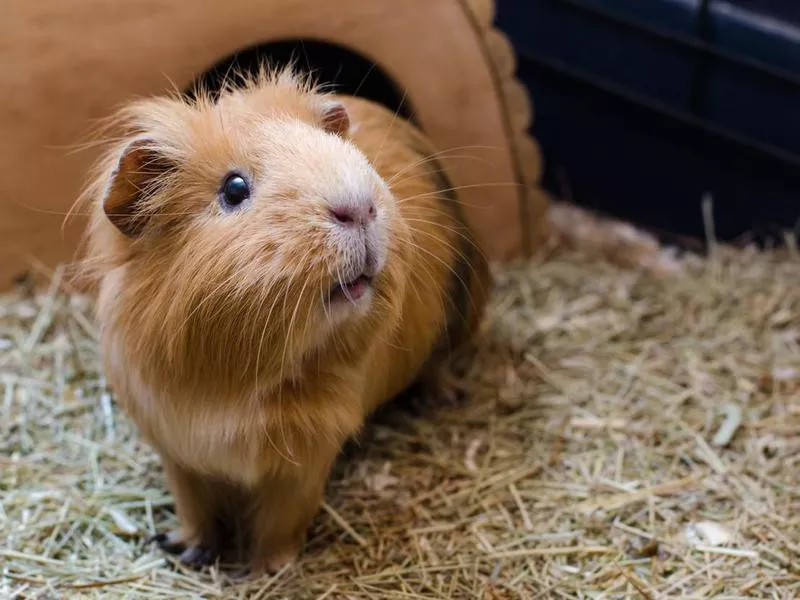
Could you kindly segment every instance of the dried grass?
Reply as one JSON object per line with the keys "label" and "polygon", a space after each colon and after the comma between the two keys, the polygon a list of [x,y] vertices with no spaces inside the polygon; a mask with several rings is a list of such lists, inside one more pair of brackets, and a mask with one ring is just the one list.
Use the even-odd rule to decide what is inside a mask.
{"label": "dried grass", "polygon": [[540,263],[514,266],[496,272],[498,284],[478,357],[465,379],[474,392],[468,404],[421,416],[398,407],[381,416],[340,462],[301,562],[274,577],[245,582],[215,568],[203,573],[188,572],[142,540],[175,521],[157,460],[115,405],[98,370],[97,348],[87,300],[64,292],[57,272],[48,294],[27,297],[21,292],[0,301],[0,595],[4,598],[104,597],[355,598],[798,598],[800,590],[800,258],[753,252],[716,251],[712,259],[686,258],[681,275],[664,280],[564,253]]}

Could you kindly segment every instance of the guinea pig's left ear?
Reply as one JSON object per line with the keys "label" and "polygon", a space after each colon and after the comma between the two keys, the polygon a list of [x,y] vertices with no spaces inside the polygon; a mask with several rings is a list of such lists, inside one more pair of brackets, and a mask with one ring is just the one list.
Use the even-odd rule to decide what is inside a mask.
{"label": "guinea pig's left ear", "polygon": [[335,100],[326,100],[322,108],[322,125],[325,130],[340,136],[345,137],[349,134],[350,126],[350,121],[347,109],[343,104]]}
{"label": "guinea pig's left ear", "polygon": [[142,209],[142,204],[158,185],[160,180],[171,167],[169,161],[156,148],[155,141],[145,138],[139,138],[130,143],[123,151],[116,167],[112,173],[102,204],[106,216],[117,228],[120,232],[129,237],[137,237],[145,226],[147,216]]}

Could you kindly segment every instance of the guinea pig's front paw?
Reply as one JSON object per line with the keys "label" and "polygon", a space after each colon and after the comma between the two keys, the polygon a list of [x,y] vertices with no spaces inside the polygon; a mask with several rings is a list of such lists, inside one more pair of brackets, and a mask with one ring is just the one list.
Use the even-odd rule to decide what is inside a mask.
{"label": "guinea pig's front paw", "polygon": [[156,543],[161,550],[174,555],[178,555],[178,560],[187,566],[194,568],[200,568],[211,564],[216,560],[218,553],[211,545],[200,543],[189,543],[185,541],[183,536],[178,532],[172,532],[168,534],[158,534],[152,537],[150,541]]}
{"label": "guinea pig's front paw", "polygon": [[180,562],[187,566],[197,569],[207,566],[215,562],[219,554],[212,547],[197,544],[188,546],[180,555],[179,558]]}
{"label": "guinea pig's front paw", "polygon": [[160,549],[170,554],[180,554],[186,549],[186,545],[183,540],[183,536],[178,532],[172,532],[168,533],[159,533],[146,540],[148,545],[153,543],[157,544]]}

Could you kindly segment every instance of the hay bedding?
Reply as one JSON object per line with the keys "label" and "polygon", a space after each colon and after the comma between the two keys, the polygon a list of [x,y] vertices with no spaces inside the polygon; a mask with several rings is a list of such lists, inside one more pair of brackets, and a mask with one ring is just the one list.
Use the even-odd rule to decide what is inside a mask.
{"label": "hay bedding", "polygon": [[684,275],[664,281],[564,253],[542,263],[498,271],[498,285],[480,354],[466,380],[474,389],[470,403],[423,416],[397,408],[379,419],[339,465],[301,563],[275,577],[243,582],[216,568],[201,574],[185,570],[142,541],[156,530],[174,526],[174,515],[157,460],[116,407],[99,373],[90,306],[83,298],[63,294],[58,272],[49,293],[40,297],[8,296],[0,303],[0,540],[0,596],[7,598],[103,597],[358,598],[799,598],[800,589],[800,258],[734,251],[711,260],[686,258]]}

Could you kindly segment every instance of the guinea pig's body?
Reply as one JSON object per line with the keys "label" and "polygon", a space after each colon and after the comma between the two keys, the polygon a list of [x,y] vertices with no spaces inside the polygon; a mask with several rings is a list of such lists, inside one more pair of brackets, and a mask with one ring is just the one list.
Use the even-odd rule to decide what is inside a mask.
{"label": "guinea pig's body", "polygon": [[191,564],[209,561],[229,545],[246,548],[254,569],[273,571],[293,560],[302,545],[308,525],[319,507],[329,471],[345,440],[359,431],[369,413],[419,378],[431,376],[446,353],[468,339],[481,317],[488,288],[488,267],[464,223],[456,198],[418,130],[377,105],[359,99],[318,94],[286,72],[262,77],[240,89],[226,91],[218,101],[150,100],[135,104],[118,119],[126,137],[109,152],[87,193],[94,203],[87,264],[99,281],[98,313],[106,374],[121,406],[161,456],[182,528],[159,541]]}

